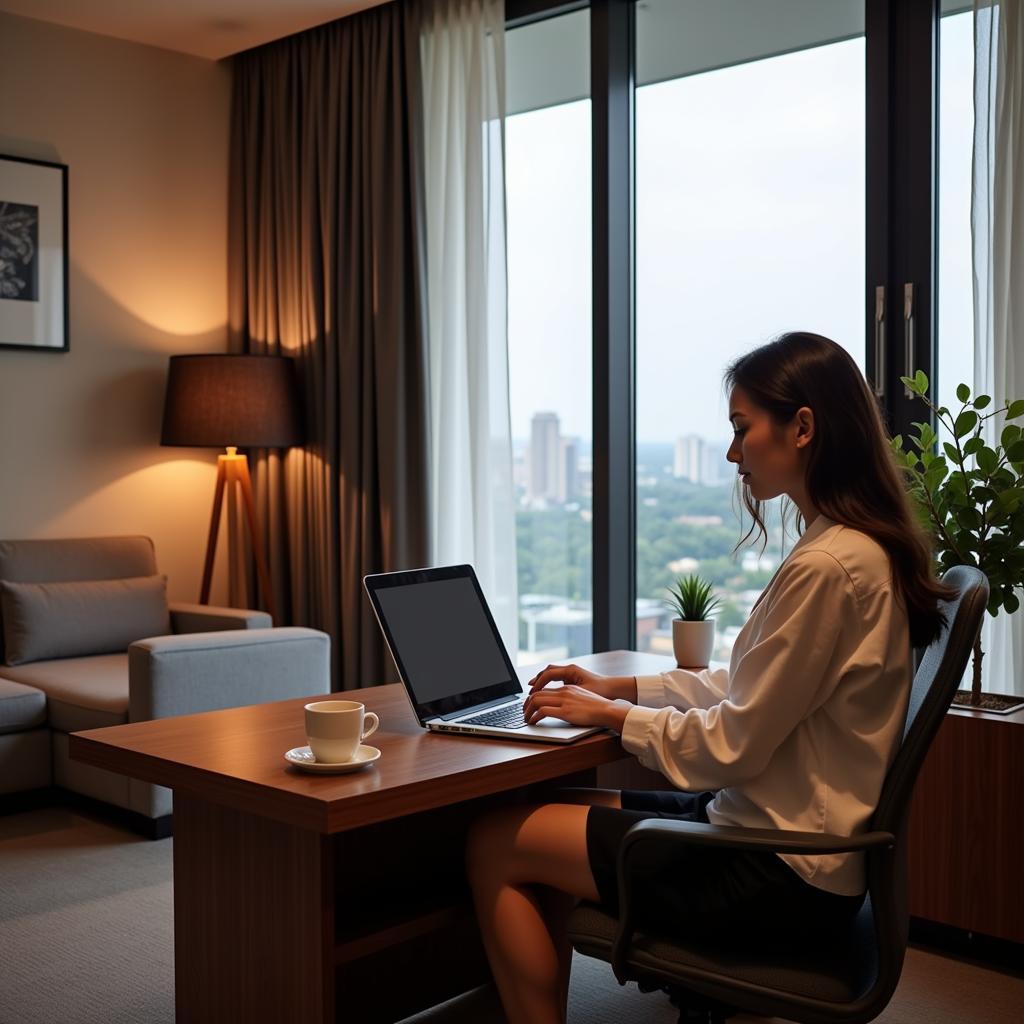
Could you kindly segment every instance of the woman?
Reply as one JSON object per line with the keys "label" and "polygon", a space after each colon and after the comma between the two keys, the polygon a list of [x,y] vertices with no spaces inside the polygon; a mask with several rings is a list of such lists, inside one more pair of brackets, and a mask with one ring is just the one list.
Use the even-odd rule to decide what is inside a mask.
{"label": "woman", "polygon": [[[621,734],[623,746],[646,766],[660,771],[682,792],[572,791],[560,803],[503,809],[475,823],[468,839],[468,870],[481,932],[506,1014],[513,1024],[554,1024],[565,1020],[571,950],[564,934],[566,916],[579,898],[616,905],[616,854],[625,831],[644,817],[673,817],[736,826],[781,828],[849,835],[866,829],[901,734],[912,676],[911,647],[931,643],[943,625],[937,602],[950,594],[933,576],[927,540],[916,525],[873,398],[854,362],[842,348],[822,336],[793,332],[738,359],[725,373],[734,437],[726,458],[738,467],[746,507],[763,539],[762,502],[784,495],[798,508],[803,534],[761,596],[735,642],[729,669],[680,669],[649,677],[600,677],[577,666],[550,666],[534,678],[524,712],[531,723],[548,715],[577,725],[602,725]],[[663,928],[704,932],[741,929],[749,922],[806,931],[856,914],[865,891],[863,854],[800,856],[693,850],[646,874],[645,913]]]}

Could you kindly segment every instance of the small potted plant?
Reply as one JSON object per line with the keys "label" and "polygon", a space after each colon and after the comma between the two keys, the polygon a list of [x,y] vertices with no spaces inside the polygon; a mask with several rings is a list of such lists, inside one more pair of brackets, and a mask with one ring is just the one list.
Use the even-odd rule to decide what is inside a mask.
{"label": "small potted plant", "polygon": [[[912,377],[901,378],[906,387],[932,411],[937,421],[951,436],[951,442],[942,443],[943,455],[935,452],[937,436],[929,422],[918,422],[905,452],[903,436],[895,436],[890,443],[900,466],[907,471],[910,492],[920,520],[934,537],[934,548],[940,572],[960,563],[981,568],[990,582],[989,614],[995,617],[1002,610],[1011,615],[1020,605],[1017,591],[1024,586],[1024,432],[1020,426],[1005,421],[1024,416],[1024,400],[1015,400],[987,413],[992,397],[981,394],[972,399],[970,387],[960,383],[955,392],[961,407],[955,415],[945,407],[937,407],[927,396],[929,380],[921,370]],[[953,703],[1004,713],[1024,703],[1018,698],[981,692],[983,653],[980,634],[974,644],[972,690],[959,692]],[[998,444],[991,448],[982,437],[984,422],[1000,414],[1004,421]]]}
{"label": "small potted plant", "polygon": [[669,598],[666,603],[677,616],[672,621],[673,652],[679,667],[704,667],[708,665],[714,645],[715,621],[710,617],[719,606],[720,600],[713,596],[711,584],[695,574],[678,577],[673,587],[667,588]]}

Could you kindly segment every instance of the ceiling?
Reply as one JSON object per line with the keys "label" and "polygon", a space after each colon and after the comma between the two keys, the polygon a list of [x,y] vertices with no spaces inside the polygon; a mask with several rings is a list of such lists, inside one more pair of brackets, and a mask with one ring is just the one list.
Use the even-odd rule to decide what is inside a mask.
{"label": "ceiling", "polygon": [[381,0],[87,0],[0,0],[0,10],[73,28],[213,59],[218,59],[385,2]]}

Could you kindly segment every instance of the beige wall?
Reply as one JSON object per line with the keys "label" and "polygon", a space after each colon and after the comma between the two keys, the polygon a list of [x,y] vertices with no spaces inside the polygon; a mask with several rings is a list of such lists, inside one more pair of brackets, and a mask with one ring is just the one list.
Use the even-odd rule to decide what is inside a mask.
{"label": "beige wall", "polygon": [[[0,348],[0,538],[144,533],[152,537],[173,598],[196,600],[215,473],[216,452],[158,447],[163,390],[169,354],[224,350],[226,343],[226,219],[230,76],[226,65],[0,13],[0,154],[58,161],[69,166],[70,352],[61,354]],[[219,571],[214,600],[224,596],[223,572]]]}

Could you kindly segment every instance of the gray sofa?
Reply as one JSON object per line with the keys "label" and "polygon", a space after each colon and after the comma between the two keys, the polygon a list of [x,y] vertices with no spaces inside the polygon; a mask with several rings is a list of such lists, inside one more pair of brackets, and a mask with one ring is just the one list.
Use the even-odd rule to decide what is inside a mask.
{"label": "gray sofa", "polygon": [[[170,791],[76,762],[68,757],[68,734],[80,730],[330,692],[328,635],[304,628],[271,628],[270,616],[262,612],[165,602],[163,577],[158,576],[152,542],[146,536],[60,540],[0,541],[0,796],[55,787],[125,809],[138,828],[152,835],[167,834],[171,804]],[[138,636],[125,648],[97,651],[134,635],[131,630],[164,622],[170,627],[153,637]]]}

